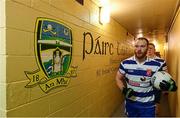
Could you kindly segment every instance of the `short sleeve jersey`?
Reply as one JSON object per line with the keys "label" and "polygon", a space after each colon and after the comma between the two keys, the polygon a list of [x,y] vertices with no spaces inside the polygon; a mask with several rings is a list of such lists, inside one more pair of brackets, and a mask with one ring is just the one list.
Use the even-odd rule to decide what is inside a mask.
{"label": "short sleeve jersey", "polygon": [[138,63],[138,61],[136,61],[135,56],[133,56],[129,58],[122,61],[119,67],[119,72],[124,75],[126,80],[127,86],[128,88],[132,88],[135,92],[134,96],[125,99],[133,101],[140,103],[148,103],[146,104],[154,103],[155,96],[154,95],[153,87],[151,83],[151,78],[153,74],[161,69],[162,65],[162,64],[157,61],[156,61],[152,59],[148,58],[142,63]]}
{"label": "short sleeve jersey", "polygon": [[166,61],[161,58],[160,58],[156,56],[154,59],[155,60],[159,62],[160,64],[161,62],[161,67],[159,71],[166,71],[167,69]]}

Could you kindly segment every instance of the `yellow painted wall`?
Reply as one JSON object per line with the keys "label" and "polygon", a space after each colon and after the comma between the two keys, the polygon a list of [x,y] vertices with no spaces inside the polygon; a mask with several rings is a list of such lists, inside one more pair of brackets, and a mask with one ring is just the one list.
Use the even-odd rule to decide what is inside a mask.
{"label": "yellow painted wall", "polygon": [[179,41],[180,37],[180,9],[177,13],[177,15],[175,19],[171,29],[169,33],[168,50],[168,69],[170,73],[173,77],[173,78],[177,83],[178,87],[178,91],[174,93],[170,93],[169,97],[170,107],[171,114],[174,116],[176,116],[180,117],[180,111],[179,104],[180,96],[179,92],[180,80],[179,82],[180,76],[180,54],[179,49],[180,51],[180,45]]}
{"label": "yellow painted wall", "polygon": [[165,35],[159,35],[157,40],[158,46],[158,47],[157,51],[160,52],[161,58],[165,59],[165,54],[166,56],[165,52],[166,54],[165,50],[166,51],[164,47],[165,47],[166,43],[166,39]]}
{"label": "yellow painted wall", "polygon": [[[127,36],[127,31],[122,26],[112,19],[109,24],[103,25],[99,24],[98,18],[99,16],[98,6],[90,0],[84,0],[84,4],[83,6],[79,4],[74,0],[6,0],[6,28],[1,27],[1,32],[6,30],[6,54],[0,53],[1,59],[3,59],[5,55],[6,67],[6,87],[2,87],[7,90],[2,91],[6,94],[7,106],[2,110],[7,110],[7,116],[12,116],[16,117],[21,116],[31,117],[36,116],[42,117],[46,116],[50,117],[71,116],[110,116],[115,108],[122,103],[122,96],[115,83],[115,75],[118,67],[121,60],[132,55],[133,51],[130,45],[133,38],[129,33]],[[72,61],[71,65],[78,66],[77,71],[77,77],[72,79],[67,87],[58,87],[45,94],[38,86],[30,88],[25,88],[25,87],[29,81],[24,72],[25,71],[33,71],[38,69],[34,52],[35,24],[38,17],[42,17],[54,19],[67,25],[72,29],[73,42]],[[109,42],[113,44],[114,46],[113,50],[114,54],[100,55],[93,55],[95,54],[86,55],[86,57],[83,61],[83,32],[90,32],[94,39],[100,36],[99,41]],[[119,54],[117,54],[117,42],[119,42]],[[85,45],[90,45],[88,41]]]}

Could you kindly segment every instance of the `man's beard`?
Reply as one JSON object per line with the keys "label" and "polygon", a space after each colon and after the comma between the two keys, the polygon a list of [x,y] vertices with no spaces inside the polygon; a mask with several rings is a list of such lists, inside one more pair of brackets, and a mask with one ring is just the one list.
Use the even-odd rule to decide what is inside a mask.
{"label": "man's beard", "polygon": [[136,53],[135,51],[135,57],[138,59],[144,59],[142,58],[146,57],[147,51],[138,55],[137,51]]}

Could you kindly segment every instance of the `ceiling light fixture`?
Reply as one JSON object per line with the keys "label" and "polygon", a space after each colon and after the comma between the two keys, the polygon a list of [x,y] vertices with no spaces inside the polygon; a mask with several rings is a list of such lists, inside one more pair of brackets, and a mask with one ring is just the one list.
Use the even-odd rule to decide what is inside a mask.
{"label": "ceiling light fixture", "polygon": [[105,24],[110,22],[110,13],[109,0],[103,0],[99,1],[101,2],[101,7],[99,7],[99,23],[101,24]]}

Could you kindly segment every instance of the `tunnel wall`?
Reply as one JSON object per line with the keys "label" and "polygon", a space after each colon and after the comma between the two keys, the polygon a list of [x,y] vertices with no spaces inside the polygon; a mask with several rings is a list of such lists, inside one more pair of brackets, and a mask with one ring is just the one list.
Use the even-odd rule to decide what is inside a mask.
{"label": "tunnel wall", "polygon": [[180,117],[180,110],[179,105],[180,95],[179,91],[180,81],[179,82],[180,76],[180,54],[179,49],[180,51],[180,45],[179,41],[180,37],[180,8],[177,12],[176,16],[172,25],[171,29],[169,33],[168,40],[168,70],[173,77],[173,78],[176,82],[178,86],[178,88],[177,92],[172,93],[169,93],[169,99],[171,115]]}
{"label": "tunnel wall", "polygon": [[[119,64],[121,60],[132,55],[133,53],[131,45],[131,41],[135,38],[125,30],[121,25],[111,18],[109,24],[99,24],[99,6],[91,0],[84,0],[84,5],[79,4],[76,0],[71,0],[0,0],[5,6],[5,26],[1,27],[1,32],[5,32],[4,43],[0,43],[3,47],[0,54],[3,67],[3,74],[4,81],[0,81],[2,93],[0,97],[4,106],[0,105],[1,109],[0,110],[2,116],[15,117],[34,117],[53,117],[68,116],[72,117],[79,116],[110,116],[116,107],[122,103],[122,97],[119,90],[116,85],[115,81],[115,77]],[[55,71],[55,56],[62,60],[58,62],[60,70]],[[60,56],[55,55],[57,49],[59,52]]]}

